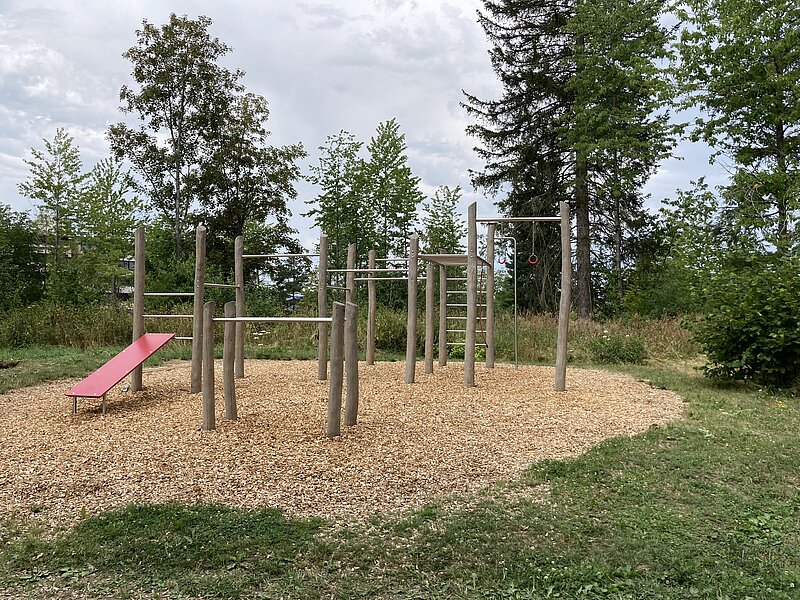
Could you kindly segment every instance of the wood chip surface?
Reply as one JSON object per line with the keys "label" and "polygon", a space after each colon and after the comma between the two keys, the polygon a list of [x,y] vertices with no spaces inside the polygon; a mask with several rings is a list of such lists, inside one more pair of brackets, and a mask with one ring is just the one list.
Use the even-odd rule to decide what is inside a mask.
{"label": "wood chip surface", "polygon": [[99,400],[79,399],[77,416],[71,414],[71,400],[63,395],[76,381],[58,381],[1,395],[0,515],[39,519],[50,525],[74,523],[83,516],[132,503],[209,502],[248,507],[280,507],[290,514],[351,518],[422,505],[441,494],[462,493],[514,478],[538,459],[576,456],[606,438],[632,434],[681,417],[683,401],[674,393],[653,388],[624,374],[572,368],[567,372],[567,393],[552,392],[554,368],[498,364],[493,371],[476,364],[476,388],[464,388],[462,364],[453,363],[426,376],[420,362],[414,385],[403,384],[403,362],[360,365],[361,398],[357,426],[342,428],[342,436],[332,440],[325,438],[328,382],[316,380],[316,361],[247,361],[245,379],[237,380],[238,422],[223,420],[221,361],[217,366],[217,431],[200,431],[202,394],[189,394],[189,363],[177,363],[145,371],[143,391],[133,394],[118,386],[108,394],[108,414],[102,417]]}

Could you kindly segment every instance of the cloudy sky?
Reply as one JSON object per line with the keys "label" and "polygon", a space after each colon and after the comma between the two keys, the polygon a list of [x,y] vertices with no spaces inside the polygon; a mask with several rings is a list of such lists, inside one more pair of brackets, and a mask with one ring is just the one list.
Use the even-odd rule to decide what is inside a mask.
{"label": "cloudy sky", "polygon": [[[460,185],[465,190],[464,205],[477,199],[480,215],[496,214],[491,201],[472,191],[467,171],[482,167],[464,131],[469,122],[460,104],[463,89],[483,98],[495,97],[500,91],[487,56],[488,45],[475,17],[480,0],[225,0],[125,0],[0,0],[0,201],[18,210],[32,210],[31,201],[18,195],[17,186],[29,173],[24,161],[32,147],[42,148],[42,138],[52,139],[57,127],[64,127],[75,139],[87,168],[110,152],[104,135],[109,124],[121,120],[118,98],[121,85],[130,82],[130,63],[120,55],[135,43],[135,31],[145,19],[158,25],[167,21],[170,12],[191,16],[208,15],[214,22],[211,32],[234,49],[225,66],[244,69],[247,90],[266,96],[272,110],[269,125],[275,145],[302,142],[311,155],[303,164],[304,172],[327,136],[344,128],[366,143],[380,122],[396,117],[406,137],[411,168],[422,180],[423,192],[429,195],[440,185]],[[708,166],[706,148],[686,142],[678,149],[684,161],[666,161],[648,185],[652,207],[697,176],[713,172],[712,183],[722,182],[719,169]],[[300,185],[301,201],[291,208],[303,242],[309,246],[318,234],[300,214],[306,210],[302,202],[314,197],[314,188]]]}

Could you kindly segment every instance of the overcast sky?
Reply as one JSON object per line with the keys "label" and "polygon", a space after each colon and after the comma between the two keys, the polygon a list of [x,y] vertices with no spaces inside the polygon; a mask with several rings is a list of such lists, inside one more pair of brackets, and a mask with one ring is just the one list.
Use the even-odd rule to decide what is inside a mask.
{"label": "overcast sky", "polygon": [[[430,196],[439,185],[460,185],[465,191],[463,206],[477,199],[479,215],[497,214],[491,201],[472,191],[467,171],[482,167],[464,131],[469,122],[460,104],[463,89],[484,99],[497,96],[500,90],[488,60],[486,39],[475,18],[479,0],[351,0],[344,1],[240,0],[175,0],[168,2],[153,0],[0,0],[0,201],[18,210],[31,210],[31,201],[18,195],[17,186],[29,173],[23,159],[30,157],[30,147],[43,148],[42,138],[52,139],[57,127],[65,127],[79,146],[86,169],[110,153],[104,135],[109,124],[122,120],[118,101],[120,86],[130,82],[131,64],[120,55],[135,43],[135,31],[145,19],[159,25],[167,22],[170,13],[210,16],[214,23],[210,32],[233,48],[225,66],[244,69],[246,89],[266,96],[272,110],[268,125],[276,145],[302,142],[311,155],[301,164],[305,173],[326,137],[344,128],[366,143],[380,122],[396,117],[406,138],[411,168],[422,181],[423,192]],[[648,185],[651,208],[700,175],[714,173],[711,183],[723,182],[718,168],[708,166],[708,152],[702,145],[685,143],[678,148],[685,161],[666,161]],[[291,207],[303,243],[310,246],[319,234],[300,214],[306,210],[302,202],[315,196],[313,187],[300,185],[300,201]]]}

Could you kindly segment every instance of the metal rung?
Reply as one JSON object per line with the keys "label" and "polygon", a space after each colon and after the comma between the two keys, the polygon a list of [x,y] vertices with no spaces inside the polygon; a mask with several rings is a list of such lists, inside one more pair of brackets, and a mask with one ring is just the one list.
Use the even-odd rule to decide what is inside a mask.
{"label": "metal rung", "polygon": [[[450,307],[457,308],[465,308],[469,306],[468,304],[448,304],[446,305],[449,309]],[[476,307],[484,307],[487,305],[485,304],[476,304]]]}
{"label": "metal rung", "polygon": [[337,286],[328,285],[327,288],[332,290],[347,291],[348,289],[347,287]]}
{"label": "metal rung", "polygon": [[469,292],[466,290],[447,290],[447,293],[450,294],[465,294]]}
{"label": "metal rung", "polygon": [[468,330],[463,330],[457,329],[459,330],[453,329],[447,329],[446,332],[449,333],[466,333],[467,331]]}
{"label": "metal rung", "polygon": [[242,257],[243,259],[248,258],[264,259],[269,258],[287,258],[302,257],[306,257],[310,258],[319,257],[319,254],[307,253],[288,253],[284,254],[243,254]]}
{"label": "metal rung", "polygon": [[146,292],[142,295],[146,296],[180,296],[187,297],[194,296],[194,292]]}
{"label": "metal rung", "polygon": [[468,281],[468,278],[447,278],[447,281],[449,281],[460,282],[458,281],[464,282]]}
{"label": "metal rung", "polygon": [[466,321],[468,317],[464,316],[447,316],[446,318],[447,320],[451,320]]}
{"label": "metal rung", "polygon": [[239,286],[235,284],[230,284],[208,283],[204,283],[205,288],[206,287],[219,288],[238,288]]}
{"label": "metal rung", "polygon": [[[447,342],[446,345],[449,346],[466,346],[466,343],[456,342]],[[480,343],[476,342],[474,346],[478,346],[487,347],[487,344],[483,343]]]}
{"label": "metal rung", "polygon": [[186,318],[190,319],[194,318],[194,315],[167,314],[146,314],[142,316],[145,318]]}
{"label": "metal rung", "polygon": [[193,340],[193,337],[189,336],[176,336],[172,339],[174,340],[178,340],[189,341]]}

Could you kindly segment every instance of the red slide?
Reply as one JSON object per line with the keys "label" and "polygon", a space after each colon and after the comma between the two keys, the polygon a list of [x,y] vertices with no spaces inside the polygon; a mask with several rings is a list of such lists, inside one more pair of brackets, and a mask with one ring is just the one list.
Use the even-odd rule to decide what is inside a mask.
{"label": "red slide", "polygon": [[[68,391],[66,395],[76,398],[80,397],[103,398],[108,391],[173,338],[176,334],[166,333],[147,333],[141,337]],[[76,407],[75,402],[72,409]],[[105,410],[105,401],[103,406]]]}

